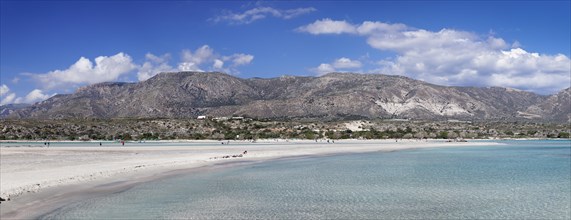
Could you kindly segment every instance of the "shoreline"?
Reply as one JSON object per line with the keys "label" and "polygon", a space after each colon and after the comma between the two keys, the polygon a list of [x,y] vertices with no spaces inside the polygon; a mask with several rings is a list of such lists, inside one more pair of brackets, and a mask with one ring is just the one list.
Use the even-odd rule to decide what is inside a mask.
{"label": "shoreline", "polygon": [[[0,217],[5,218],[32,218],[53,209],[91,195],[123,189],[145,182],[192,172],[206,172],[210,170],[264,162],[273,160],[357,153],[378,152],[387,152],[411,149],[443,147],[468,147],[502,145],[494,142],[457,142],[402,140],[398,142],[391,140],[374,141],[346,140],[332,144],[320,142],[306,141],[242,143],[238,142],[221,145],[219,141],[205,142],[201,141],[191,146],[161,146],[153,145],[121,147],[117,148],[111,147],[63,146],[46,148],[30,147],[2,147],[0,152],[2,159],[1,195],[12,200],[3,202]],[[249,152],[241,157],[223,159],[219,156],[236,154],[245,150]],[[54,160],[51,156],[62,160]]]}
{"label": "shoreline", "polygon": [[[249,141],[251,140],[241,140],[225,139],[221,140],[207,139],[199,139],[201,140],[190,139],[157,140],[133,140],[125,141],[125,143],[203,143],[227,141],[229,140],[233,142],[239,143],[275,142],[276,140],[279,142],[286,142],[290,141],[294,142],[305,141],[315,141],[315,139],[290,139],[276,138],[274,139],[259,139],[254,142]],[[42,144],[46,142],[64,143],[68,144],[73,143],[92,143],[96,144],[100,142],[105,143],[120,143],[122,140],[88,140],[84,141],[78,140],[61,140],[57,139],[49,140],[22,140],[17,139],[13,140],[0,140],[0,143],[4,144],[17,143],[35,143]],[[414,138],[400,138],[396,139],[392,138],[380,139],[331,139],[324,138],[316,140],[323,141],[329,140],[346,141],[390,141],[394,140],[405,141],[417,141],[440,142],[444,142],[451,140],[454,142],[455,139],[448,139],[424,138],[420,139]],[[537,137],[515,138],[502,138],[499,137],[495,138],[466,138],[461,140],[474,141],[485,141],[508,140],[571,140],[571,138],[541,138]]]}

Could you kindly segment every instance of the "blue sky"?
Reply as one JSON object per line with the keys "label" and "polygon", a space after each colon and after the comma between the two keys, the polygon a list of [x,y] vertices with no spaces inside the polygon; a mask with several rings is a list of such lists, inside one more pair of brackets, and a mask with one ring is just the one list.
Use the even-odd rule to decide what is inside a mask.
{"label": "blue sky", "polygon": [[241,77],[274,77],[284,75],[318,76],[333,71],[402,75],[436,84],[458,86],[503,86],[550,95],[571,85],[570,45],[571,31],[570,1],[470,1],[464,2],[442,1],[315,1],[273,1],[269,2],[207,1],[1,1],[0,63],[2,104],[15,103],[31,103],[43,100],[54,94],[71,93],[79,87],[105,81],[142,81],[162,71],[192,70],[197,71],[221,71]]}

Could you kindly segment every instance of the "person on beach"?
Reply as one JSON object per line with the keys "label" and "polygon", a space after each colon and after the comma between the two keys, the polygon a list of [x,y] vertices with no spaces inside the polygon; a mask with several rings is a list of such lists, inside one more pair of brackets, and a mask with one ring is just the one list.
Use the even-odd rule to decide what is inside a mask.
{"label": "person on beach", "polygon": [[102,146],[102,142],[100,142],[99,145]]}
{"label": "person on beach", "polygon": [[121,141],[122,146],[124,146],[125,142],[123,141]]}

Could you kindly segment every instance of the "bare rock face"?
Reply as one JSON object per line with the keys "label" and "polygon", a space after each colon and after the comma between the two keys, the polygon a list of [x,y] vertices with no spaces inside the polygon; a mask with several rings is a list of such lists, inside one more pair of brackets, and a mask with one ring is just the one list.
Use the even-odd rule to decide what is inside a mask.
{"label": "bare rock face", "polygon": [[137,83],[102,83],[84,87],[73,94],[55,96],[45,101],[23,109],[13,111],[8,117],[23,118],[109,118],[124,117],[147,118],[151,117],[172,118],[193,118],[199,115],[226,116],[233,115],[246,115],[252,117],[271,118],[294,117],[317,117],[336,118],[349,116],[374,118],[378,117],[389,118],[444,119],[450,118],[479,120],[494,119],[526,119],[532,115],[539,120],[553,120],[563,117],[567,120],[569,116],[569,89],[550,97],[538,95],[533,93],[503,88],[448,87],[435,85],[405,77],[374,74],[332,73],[319,77],[301,77],[287,76],[266,79],[258,78],[243,79],[221,73],[180,72],[176,73],[162,73],[145,81]]}
{"label": "bare rock face", "polygon": [[527,108],[526,111],[518,113],[521,115],[530,118],[542,118],[546,120],[564,122],[571,123],[571,87],[550,96],[543,101],[532,105]]}

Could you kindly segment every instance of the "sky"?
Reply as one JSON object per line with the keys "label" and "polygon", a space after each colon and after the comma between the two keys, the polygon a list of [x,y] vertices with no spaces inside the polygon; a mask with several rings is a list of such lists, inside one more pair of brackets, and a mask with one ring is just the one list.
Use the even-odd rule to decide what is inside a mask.
{"label": "sky", "polygon": [[161,72],[182,71],[210,71],[223,72],[243,78],[259,77],[266,78],[285,75],[308,76],[320,76],[330,72],[346,72],[401,75],[435,84],[448,86],[507,87],[549,95],[571,86],[571,1],[151,1],[10,1],[0,0],[0,105],[15,103],[36,103],[57,94],[72,93],[82,86],[109,81],[136,82],[143,81]]}

